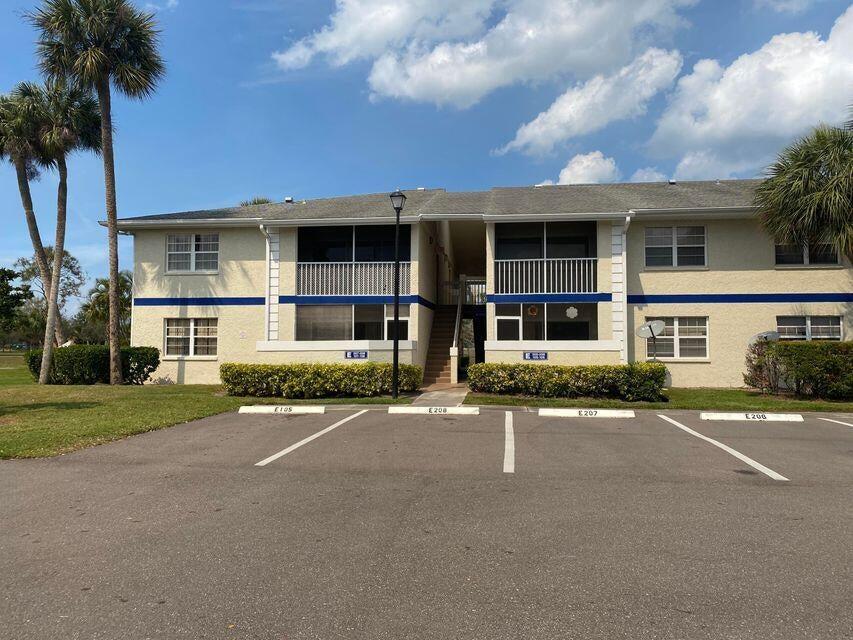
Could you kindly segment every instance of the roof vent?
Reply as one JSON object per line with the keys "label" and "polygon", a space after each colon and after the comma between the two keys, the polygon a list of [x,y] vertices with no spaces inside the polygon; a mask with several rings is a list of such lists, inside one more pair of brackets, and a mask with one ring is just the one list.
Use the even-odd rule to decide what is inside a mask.
{"label": "roof vent", "polygon": [[670,178],[668,182],[671,185],[676,185],[677,183],[675,179],[671,178]]}
{"label": "roof vent", "polygon": [[284,202],[289,204],[294,202],[294,200],[292,196],[287,196],[289,197],[285,197]]}

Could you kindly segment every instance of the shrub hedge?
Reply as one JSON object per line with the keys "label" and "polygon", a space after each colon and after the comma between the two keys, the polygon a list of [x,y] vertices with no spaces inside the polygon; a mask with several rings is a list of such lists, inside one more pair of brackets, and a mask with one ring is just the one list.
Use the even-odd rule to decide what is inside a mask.
{"label": "shrub hedge", "polygon": [[[109,383],[109,347],[105,345],[73,345],[55,349],[51,375],[49,380],[50,384],[64,384],[62,385]],[[159,350],[153,347],[123,347],[121,351],[122,371],[124,383],[138,385],[144,383],[160,364]],[[26,355],[27,365],[34,378],[38,379],[41,367],[42,349],[30,351]]]}
{"label": "shrub hedge", "polygon": [[524,364],[478,363],[468,367],[468,379],[472,391],[500,394],[570,398],[577,397],[618,398],[630,401],[658,401],[664,398],[663,393],[667,371],[662,363],[639,363],[620,365],[561,366]]}
{"label": "shrub hedge", "polygon": [[[307,363],[278,365],[223,363],[220,367],[220,376],[228,394],[238,396],[301,398],[345,397],[370,397],[390,393],[392,382],[392,365],[384,363],[344,364],[315,364]],[[416,391],[420,386],[422,379],[422,367],[401,364],[399,370],[399,390],[405,392]]]}
{"label": "shrub hedge", "polygon": [[847,400],[853,398],[853,342],[809,341],[811,342],[777,342],[769,346],[768,350],[779,371],[779,379],[782,385],[800,395],[811,396],[830,399]]}

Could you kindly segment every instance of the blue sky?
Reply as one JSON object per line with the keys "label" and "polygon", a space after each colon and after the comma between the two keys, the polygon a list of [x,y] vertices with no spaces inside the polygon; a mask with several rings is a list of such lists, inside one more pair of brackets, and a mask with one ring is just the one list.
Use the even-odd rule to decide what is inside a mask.
{"label": "blue sky", "polygon": [[[848,1],[822,0],[320,0],[159,0],[147,6],[158,14],[168,74],[154,97],[145,102],[114,101],[119,207],[121,216],[226,206],[252,196],[309,198],[424,186],[460,190],[554,182],[745,177],[756,175],[785,143],[820,121],[839,122],[853,99],[853,12]],[[77,156],[71,161],[68,245],[92,278],[106,273],[105,231],[96,224],[103,215],[102,166],[96,157]],[[9,91],[18,81],[38,78],[33,51],[34,31],[19,17],[36,2],[5,0],[0,17],[0,91]],[[0,238],[0,264],[31,252],[14,176],[9,165],[0,167],[0,193],[5,231]],[[44,242],[52,244],[56,179],[49,173],[32,187]],[[122,267],[132,265],[131,242],[122,241]]]}

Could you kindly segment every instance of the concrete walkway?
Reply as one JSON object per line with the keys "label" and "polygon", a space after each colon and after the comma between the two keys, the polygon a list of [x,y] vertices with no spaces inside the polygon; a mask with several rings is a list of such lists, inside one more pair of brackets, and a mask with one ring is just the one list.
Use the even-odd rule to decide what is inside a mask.
{"label": "concrete walkway", "polygon": [[461,406],[469,391],[467,384],[448,384],[444,385],[436,384],[429,387],[411,403],[414,405],[445,406]]}

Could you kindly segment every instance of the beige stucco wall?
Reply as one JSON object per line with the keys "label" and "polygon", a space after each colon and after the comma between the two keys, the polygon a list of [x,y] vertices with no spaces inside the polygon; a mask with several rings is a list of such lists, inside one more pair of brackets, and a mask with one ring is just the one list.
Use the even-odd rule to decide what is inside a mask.
{"label": "beige stucco wall", "polygon": [[[165,273],[166,239],[168,233],[162,230],[138,231],[134,233],[134,297],[175,297],[264,296],[266,273],[266,241],[258,228],[230,228],[218,230],[220,236],[219,259],[219,272],[212,275],[200,274],[174,275]],[[179,233],[207,232],[211,230],[183,229]]]}
{"label": "beige stucco wall", "polygon": [[[853,271],[846,260],[841,267],[776,267],[773,242],[756,220],[736,220],[636,222],[631,225],[628,235],[628,294],[687,294],[848,293],[853,290]],[[708,318],[708,358],[700,361],[676,360],[666,361],[674,386],[685,387],[721,386],[743,387],[744,358],[750,339],[759,332],[776,329],[776,315],[844,315],[843,337],[848,340],[853,334],[853,305],[846,303],[696,303],[664,304],[655,303],[644,305],[631,304],[628,308],[629,333],[629,352],[631,360],[643,361],[647,358],[645,341],[635,337],[636,328],[650,317],[703,316]],[[645,268],[644,250],[646,226],[679,225],[702,224],[706,227],[707,268]]]}

